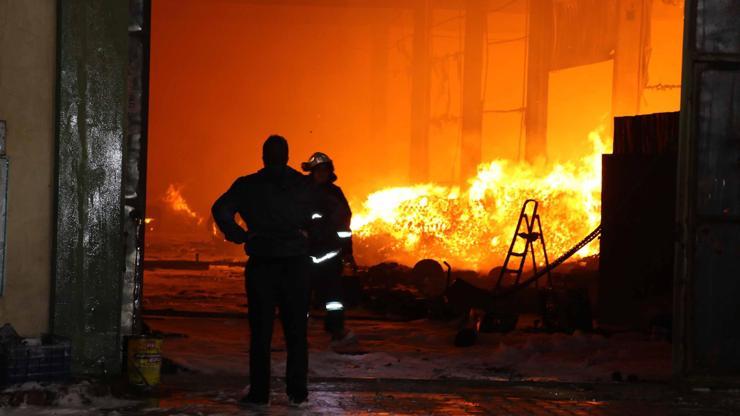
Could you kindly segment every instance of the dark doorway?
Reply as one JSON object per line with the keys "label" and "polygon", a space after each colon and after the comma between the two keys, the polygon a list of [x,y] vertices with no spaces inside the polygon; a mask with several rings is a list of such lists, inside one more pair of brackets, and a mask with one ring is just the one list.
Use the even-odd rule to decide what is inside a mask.
{"label": "dark doorway", "polygon": [[[531,292],[518,306],[519,319],[512,331],[481,333],[473,347],[458,349],[452,345],[464,314],[431,311],[410,268],[423,257],[452,263],[455,278],[465,279],[490,290],[507,249],[522,201],[531,196],[542,200],[544,230],[553,258],[567,250],[600,223],[600,171],[590,163],[609,151],[614,98],[616,62],[595,52],[574,62],[562,51],[560,66],[547,68],[547,159],[524,162],[525,133],[523,119],[527,74],[528,11],[525,0],[488,9],[481,77],[480,166],[460,166],[466,143],[461,129],[465,80],[465,7],[423,7],[437,2],[295,2],[152,0],[150,76],[144,292],[144,323],[168,336],[165,351],[177,364],[197,370],[245,375],[248,338],[241,248],[224,242],[210,220],[209,205],[235,178],[260,168],[259,147],[266,135],[279,132],[290,140],[293,167],[319,149],[330,154],[355,213],[356,253],[363,270],[357,307],[350,312],[350,326],[361,342],[349,355],[333,350],[317,319],[311,321],[312,370],[316,376],[386,377],[443,379],[606,381],[616,378],[667,380],[670,376],[670,345],[665,334],[652,332],[647,327],[622,333],[544,331],[537,292]],[[643,102],[639,112],[676,111],[679,103],[681,7],[673,2],[650,2],[653,58],[639,61],[632,69],[651,74],[650,83],[639,88]],[[598,245],[591,245],[558,273],[560,281],[572,282],[589,293],[597,293]],[[415,156],[419,108],[424,109],[426,152]],[[575,16],[554,14],[561,19],[609,18],[600,7]],[[429,166],[424,183],[412,182],[419,164]],[[630,39],[640,59],[644,59],[645,39]],[[419,94],[419,71],[428,77],[425,93]],[[461,179],[461,171],[483,171]]]}

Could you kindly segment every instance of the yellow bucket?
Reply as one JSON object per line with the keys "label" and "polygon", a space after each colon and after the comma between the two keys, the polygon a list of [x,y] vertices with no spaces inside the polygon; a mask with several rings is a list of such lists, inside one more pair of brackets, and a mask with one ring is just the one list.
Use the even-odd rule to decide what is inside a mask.
{"label": "yellow bucket", "polygon": [[129,338],[128,343],[128,377],[130,383],[137,386],[150,387],[157,386],[160,382],[162,358],[161,353],[162,339],[151,337],[142,336]]}

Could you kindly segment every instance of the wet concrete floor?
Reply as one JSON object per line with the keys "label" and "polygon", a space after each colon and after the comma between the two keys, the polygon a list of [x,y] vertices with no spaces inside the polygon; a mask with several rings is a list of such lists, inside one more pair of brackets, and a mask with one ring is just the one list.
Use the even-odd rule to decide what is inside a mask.
{"label": "wet concrete floor", "polygon": [[270,408],[246,409],[239,406],[236,401],[243,393],[244,379],[198,375],[166,376],[158,394],[131,414],[166,415],[241,415],[258,414],[281,415],[515,415],[699,415],[740,415],[740,393],[728,391],[682,391],[665,384],[616,384],[512,383],[486,382],[361,379],[330,379],[312,380],[309,404],[305,408],[297,409],[288,406],[287,399],[281,391],[281,382],[276,380]]}

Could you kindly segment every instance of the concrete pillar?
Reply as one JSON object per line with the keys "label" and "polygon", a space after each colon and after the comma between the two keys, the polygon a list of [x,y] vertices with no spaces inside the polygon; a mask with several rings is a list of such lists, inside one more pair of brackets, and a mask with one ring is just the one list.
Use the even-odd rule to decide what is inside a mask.
{"label": "concrete pillar", "polygon": [[124,251],[122,232],[123,200],[123,162],[127,100],[126,78],[128,63],[128,2],[117,0],[65,0],[58,3],[59,23],[58,62],[56,218],[52,328],[55,333],[70,337],[73,343],[73,370],[78,373],[104,374],[118,373],[121,368],[120,330],[121,322],[121,297]]}
{"label": "concrete pillar", "polygon": [[384,140],[387,140],[387,106],[388,78],[389,74],[388,67],[388,57],[390,48],[389,27],[389,21],[387,11],[381,8],[379,11],[375,11],[376,16],[373,22],[373,27],[371,43],[372,69],[373,68],[371,79],[370,116],[370,129],[373,139],[380,143]]}
{"label": "concrete pillar", "polygon": [[415,182],[426,182],[429,178],[429,139],[428,135],[430,108],[430,38],[431,10],[427,0],[421,0],[414,10],[413,56],[412,61],[411,125],[410,160],[410,181]]}
{"label": "concrete pillar", "polygon": [[466,0],[464,55],[462,106],[462,136],[460,154],[460,174],[459,181],[463,182],[475,175],[482,158],[482,132],[483,98],[482,84],[487,21],[486,9],[484,0]]}
{"label": "concrete pillar", "polygon": [[618,12],[617,32],[613,71],[612,112],[614,116],[626,116],[639,114],[643,90],[647,81],[647,67],[649,55],[652,0],[619,0],[617,8]]}
{"label": "concrete pillar", "polygon": [[525,126],[526,135],[525,148],[525,159],[531,163],[547,157],[547,145],[546,141],[547,129],[547,117],[549,74],[554,32],[553,17],[553,5],[552,0],[529,0],[529,28],[527,42],[527,68]]}

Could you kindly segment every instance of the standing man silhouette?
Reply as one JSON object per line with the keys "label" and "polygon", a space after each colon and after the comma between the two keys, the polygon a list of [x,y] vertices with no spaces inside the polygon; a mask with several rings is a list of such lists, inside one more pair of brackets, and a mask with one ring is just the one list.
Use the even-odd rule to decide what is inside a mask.
{"label": "standing man silhouette", "polygon": [[[239,401],[244,405],[270,405],[270,353],[275,307],[279,308],[287,350],[286,385],[291,405],[300,405],[306,402],[308,394],[307,387],[308,354],[307,339],[307,318],[309,303],[309,265],[307,232],[313,207],[310,183],[302,174],[288,166],[288,143],[282,136],[272,135],[262,144],[264,168],[253,174],[238,178],[226,193],[217,199],[212,208],[214,221],[229,242],[243,244],[249,258],[245,270],[249,322],[251,335],[250,346],[250,386],[248,394]],[[240,215],[247,226],[246,230],[237,224],[234,217]]]}

